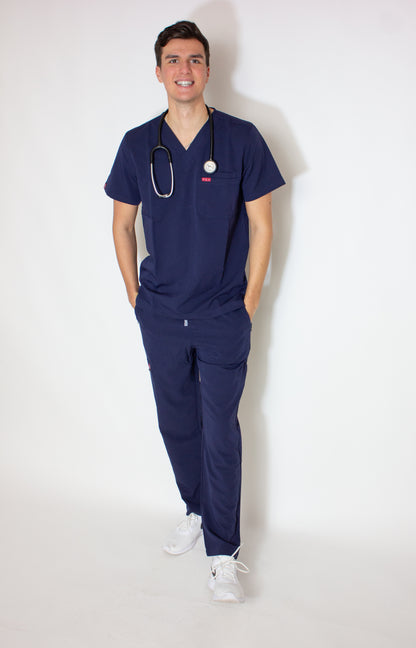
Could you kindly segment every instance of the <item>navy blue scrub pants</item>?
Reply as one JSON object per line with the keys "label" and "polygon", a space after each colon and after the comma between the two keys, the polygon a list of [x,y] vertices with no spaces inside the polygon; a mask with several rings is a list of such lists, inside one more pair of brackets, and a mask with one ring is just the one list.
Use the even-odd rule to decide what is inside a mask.
{"label": "navy blue scrub pants", "polygon": [[214,318],[185,320],[163,317],[141,307],[139,302],[136,306],[136,315],[139,322],[150,371],[157,410],[159,426],[172,466],[177,484],[188,514],[192,512],[201,515],[207,556],[233,554],[240,544],[241,444],[241,436],[237,413],[245,381],[250,344],[251,324],[249,316],[244,306]]}

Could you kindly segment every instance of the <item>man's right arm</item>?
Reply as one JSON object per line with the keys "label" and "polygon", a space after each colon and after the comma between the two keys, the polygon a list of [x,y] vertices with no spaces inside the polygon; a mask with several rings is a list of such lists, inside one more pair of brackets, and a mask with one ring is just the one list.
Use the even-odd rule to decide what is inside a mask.
{"label": "man's right arm", "polygon": [[124,280],[129,301],[134,308],[139,287],[137,260],[137,242],[135,230],[135,222],[138,209],[138,205],[132,205],[114,200],[113,225],[113,235],[118,263]]}

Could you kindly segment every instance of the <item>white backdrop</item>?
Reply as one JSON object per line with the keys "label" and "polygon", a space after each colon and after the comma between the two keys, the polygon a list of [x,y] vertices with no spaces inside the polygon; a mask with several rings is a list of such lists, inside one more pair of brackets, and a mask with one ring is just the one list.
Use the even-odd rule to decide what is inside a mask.
{"label": "white backdrop", "polygon": [[275,237],[272,262],[260,309],[255,317],[248,380],[240,415],[244,436],[244,520],[261,526],[370,535],[377,532],[403,543],[415,536],[415,298],[415,132],[416,96],[414,88],[416,6],[408,0],[373,0],[342,2],[295,0],[291,3],[241,0],[199,3],[159,0],[154,10],[137,1],[17,0],[1,9],[1,291],[1,484],[4,489],[47,492],[60,497],[115,503],[163,512],[181,508],[157,427],[149,377],[137,325],[116,264],[111,235],[112,204],[102,189],[124,131],[159,114],[165,106],[164,91],[154,77],[153,43],[161,28],[184,17],[195,20],[210,41],[213,53],[207,101],[213,106],[254,122],[266,137],[288,185],[274,194]]}

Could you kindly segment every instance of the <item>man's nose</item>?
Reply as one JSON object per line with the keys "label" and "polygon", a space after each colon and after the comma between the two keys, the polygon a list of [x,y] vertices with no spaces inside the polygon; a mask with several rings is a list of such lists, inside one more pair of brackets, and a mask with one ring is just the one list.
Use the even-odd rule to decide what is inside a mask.
{"label": "man's nose", "polygon": [[189,61],[185,60],[181,62],[180,67],[180,72],[184,74],[186,74],[190,73],[191,66]]}

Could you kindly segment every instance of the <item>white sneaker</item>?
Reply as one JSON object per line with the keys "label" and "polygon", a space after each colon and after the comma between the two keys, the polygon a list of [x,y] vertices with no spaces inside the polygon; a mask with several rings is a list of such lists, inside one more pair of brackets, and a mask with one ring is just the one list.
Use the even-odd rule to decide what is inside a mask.
{"label": "white sneaker", "polygon": [[202,535],[201,520],[201,516],[191,513],[181,521],[168,539],[163,547],[163,550],[172,555],[179,555],[185,553],[194,547],[198,539]]}
{"label": "white sneaker", "polygon": [[235,559],[234,554],[238,552],[239,547],[232,556],[222,555],[214,556],[212,561],[210,578],[208,584],[213,593],[213,601],[233,602],[242,603],[245,599],[242,587],[239,582],[237,572],[248,573],[249,569],[245,564]]}

